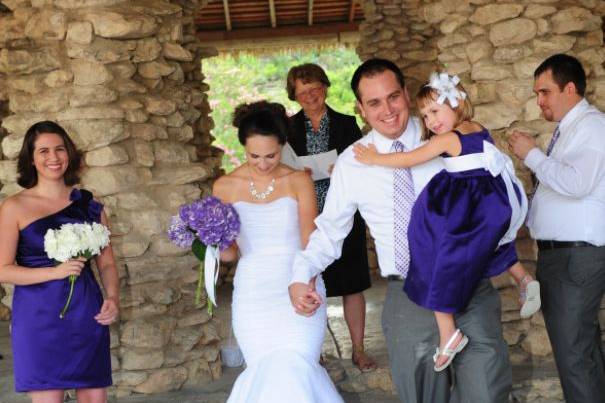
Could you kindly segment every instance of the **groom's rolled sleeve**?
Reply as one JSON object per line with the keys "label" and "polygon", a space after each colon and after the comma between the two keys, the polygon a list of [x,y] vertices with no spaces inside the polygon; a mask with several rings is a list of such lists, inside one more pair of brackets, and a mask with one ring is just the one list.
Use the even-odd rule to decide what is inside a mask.
{"label": "groom's rolled sleeve", "polygon": [[339,159],[335,166],[330,179],[330,184],[323,211],[315,220],[316,229],[311,235],[305,249],[297,253],[294,260],[293,274],[291,282],[309,283],[310,279],[320,273],[335,260],[340,257],[344,240],[352,229],[354,215],[357,209],[356,203],[352,201],[349,192],[351,187],[347,185],[344,169],[348,167],[347,161],[343,161],[343,157],[347,157],[344,152]]}

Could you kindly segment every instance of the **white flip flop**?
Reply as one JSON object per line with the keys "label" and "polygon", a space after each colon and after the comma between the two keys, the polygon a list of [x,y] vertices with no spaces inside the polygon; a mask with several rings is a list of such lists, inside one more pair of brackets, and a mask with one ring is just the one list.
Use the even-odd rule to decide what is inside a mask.
{"label": "white flip flop", "polygon": [[540,289],[540,285],[538,281],[532,280],[526,284],[525,295],[525,300],[521,308],[520,313],[521,318],[529,318],[539,310],[541,306]]}
{"label": "white flip flop", "polygon": [[440,351],[439,347],[436,348],[436,352],[433,357],[435,364],[439,356],[440,355],[444,355],[448,358],[446,362],[440,366],[435,365],[433,369],[437,372],[440,372],[449,366],[455,357],[457,353],[463,350],[468,343],[468,337],[464,334],[456,347],[450,348],[452,344],[460,333],[461,333],[460,329],[456,329],[456,330],[450,338],[444,347],[443,351]]}

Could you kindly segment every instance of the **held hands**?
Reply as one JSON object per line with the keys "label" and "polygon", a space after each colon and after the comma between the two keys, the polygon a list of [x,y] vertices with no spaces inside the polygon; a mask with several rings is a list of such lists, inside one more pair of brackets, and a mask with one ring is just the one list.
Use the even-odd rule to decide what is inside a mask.
{"label": "held hands", "polygon": [[367,146],[358,143],[353,146],[353,151],[355,155],[355,159],[364,164],[369,165],[374,164],[378,161],[379,154],[376,148],[372,143]]}
{"label": "held hands", "polygon": [[107,297],[104,301],[100,311],[94,318],[99,324],[104,325],[109,325],[113,323],[117,320],[119,313],[119,303],[116,297]]}
{"label": "held hands", "polygon": [[509,149],[518,159],[524,160],[531,149],[536,148],[536,143],[533,137],[531,137],[528,133],[516,131],[514,131],[511,135],[508,140]]}
{"label": "held hands", "polygon": [[57,280],[63,279],[68,277],[71,275],[79,276],[80,275],[86,261],[83,257],[78,259],[71,259],[67,261],[60,264],[54,268],[52,270],[55,275]]}
{"label": "held hands", "polygon": [[312,316],[322,303],[323,302],[321,296],[315,291],[315,276],[308,284],[302,283],[294,283],[289,286],[289,291],[291,302],[295,309],[296,313],[305,316]]}

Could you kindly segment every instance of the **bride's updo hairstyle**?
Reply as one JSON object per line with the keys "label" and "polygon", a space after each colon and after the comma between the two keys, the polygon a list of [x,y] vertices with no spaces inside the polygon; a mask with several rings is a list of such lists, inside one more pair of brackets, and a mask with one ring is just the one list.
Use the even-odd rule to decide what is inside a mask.
{"label": "bride's updo hairstyle", "polygon": [[241,104],[235,108],[233,115],[233,124],[238,130],[238,138],[241,144],[245,145],[248,138],[254,135],[272,136],[276,138],[280,145],[285,145],[289,131],[289,121],[284,106],[278,103],[273,103],[265,101],[259,101],[248,104]]}

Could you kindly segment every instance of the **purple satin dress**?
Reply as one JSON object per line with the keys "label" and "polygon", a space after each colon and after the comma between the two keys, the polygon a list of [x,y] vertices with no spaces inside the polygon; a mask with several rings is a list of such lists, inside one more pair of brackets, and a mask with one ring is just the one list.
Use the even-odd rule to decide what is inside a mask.
{"label": "purple satin dress", "polygon": [[[500,274],[518,261],[514,241],[497,247],[509,227],[512,212],[505,183],[501,176],[492,176],[489,171],[481,168],[458,172],[450,172],[443,170],[433,177],[420,194],[412,210],[408,232],[411,264],[403,289],[414,303],[433,311],[455,313],[464,310],[480,280]],[[462,147],[460,156],[483,152],[483,141],[494,142],[488,131],[484,129],[478,132],[462,135],[458,134]],[[521,198],[520,189],[514,184],[517,199]]]}
{"label": "purple satin dress", "polygon": [[[72,299],[64,320],[59,318],[59,314],[65,304],[69,290],[69,281],[65,279],[24,286],[15,286],[13,301],[11,336],[14,359],[15,388],[17,392],[57,389],[101,388],[112,385],[108,326],[99,325],[94,318],[102,306],[103,296],[88,262],[75,283]],[[91,193],[85,190],[74,189],[70,195],[72,203],[58,212],[34,221],[20,231],[16,259],[18,265],[33,268],[54,266],[54,262],[48,258],[44,250],[44,235],[48,229],[57,229],[64,223],[100,222],[100,216],[103,206],[92,199]]]}

